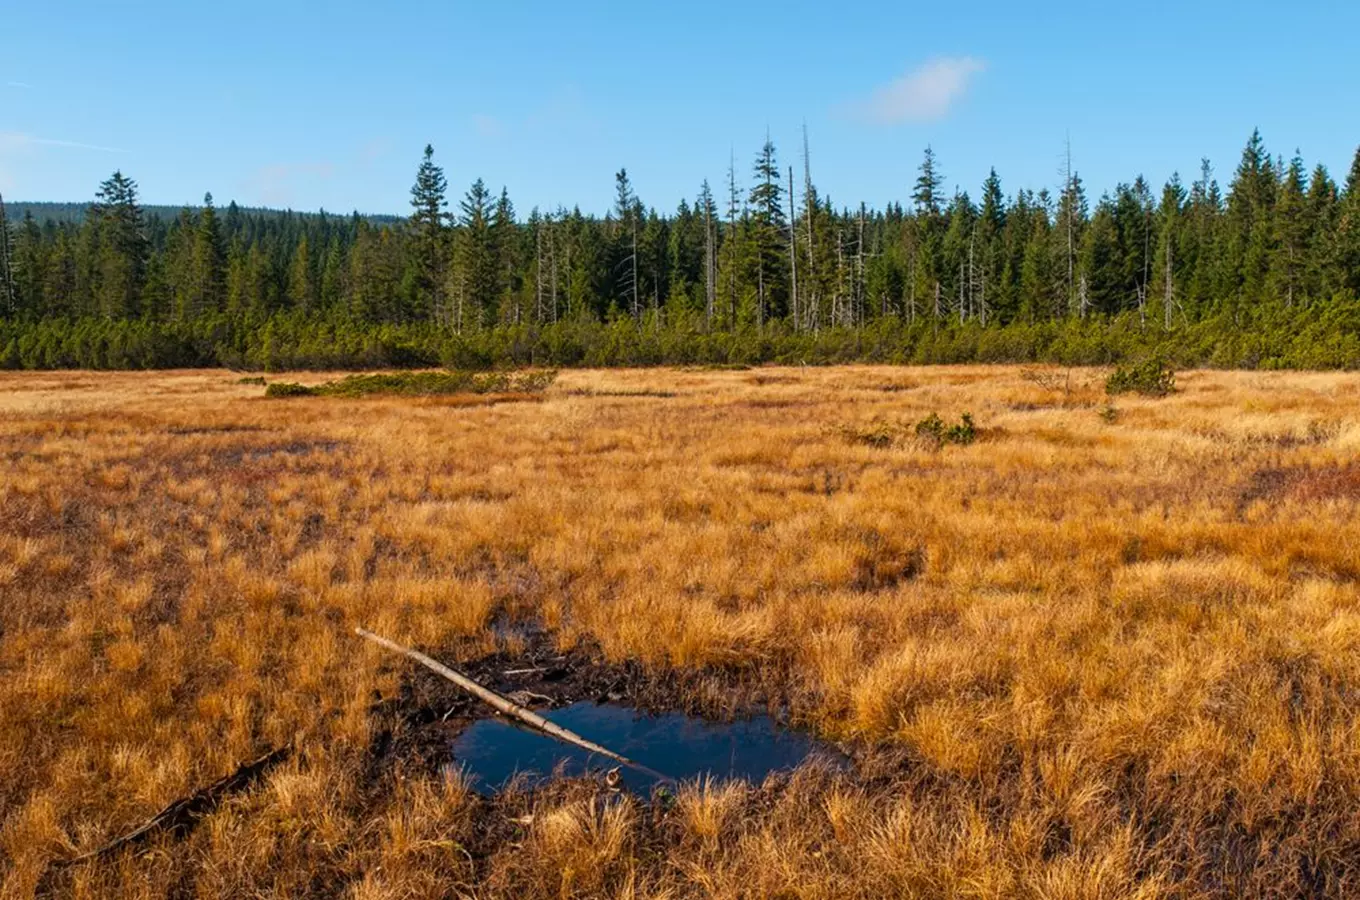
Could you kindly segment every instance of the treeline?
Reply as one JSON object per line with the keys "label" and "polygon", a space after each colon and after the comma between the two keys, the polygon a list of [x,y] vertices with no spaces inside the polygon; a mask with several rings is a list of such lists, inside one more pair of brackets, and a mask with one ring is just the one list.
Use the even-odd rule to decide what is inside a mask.
{"label": "treeline", "polygon": [[214,366],[269,369],[412,366],[699,364],[865,360],[931,362],[1046,360],[1104,364],[1156,353],[1183,365],[1329,367],[1360,366],[1360,152],[1342,187],[1321,167],[1271,156],[1254,133],[1224,191],[1206,163],[1188,186],[1175,176],[1156,193],[1141,177],[1090,203],[1079,175],[1069,172],[1059,190],[1006,194],[994,170],[977,194],[945,194],[937,160],[928,148],[909,200],[880,210],[839,206],[817,192],[805,147],[799,172],[778,162],[773,143],[761,147],[744,187],[729,169],[720,200],[706,181],[695,199],[664,216],[637,198],[625,170],[617,173],[615,207],[603,218],[564,209],[518,216],[508,195],[476,181],[450,212],[446,178],[427,147],[411,193],[412,215],[401,222],[215,208],[211,199],[170,219],[145,215],[134,182],[118,171],[102,185],[82,222],[0,217],[0,366],[24,368]]}

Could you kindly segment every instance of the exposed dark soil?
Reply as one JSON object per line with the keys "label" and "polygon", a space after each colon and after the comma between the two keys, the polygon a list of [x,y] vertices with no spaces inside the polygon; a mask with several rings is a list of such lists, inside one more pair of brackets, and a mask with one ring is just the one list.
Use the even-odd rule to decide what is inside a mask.
{"label": "exposed dark soil", "polygon": [[[498,626],[498,651],[453,667],[483,685],[539,713],[586,700],[621,704],[651,713],[680,712],[719,720],[757,713],[767,714],[787,725],[790,713],[756,671],[650,672],[634,661],[609,662],[593,641],[581,641],[566,651],[559,649],[555,635],[536,625]],[[376,703],[373,713],[379,725],[370,754],[375,776],[396,764],[436,771],[449,762],[450,742],[470,723],[497,713],[442,677],[411,663],[398,696]],[[458,652],[426,652],[444,662],[458,658]]]}

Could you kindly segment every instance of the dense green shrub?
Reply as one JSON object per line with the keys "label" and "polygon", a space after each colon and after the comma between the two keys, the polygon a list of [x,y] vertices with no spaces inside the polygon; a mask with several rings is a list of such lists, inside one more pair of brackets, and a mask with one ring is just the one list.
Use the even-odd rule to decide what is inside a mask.
{"label": "dense green shrub", "polygon": [[547,389],[555,380],[557,373],[550,370],[520,373],[497,372],[479,373],[460,371],[434,372],[406,372],[354,375],[314,387],[291,383],[270,383],[266,388],[266,397],[326,396],[341,397],[357,397],[373,395],[428,396],[439,395],[502,393],[539,393]]}
{"label": "dense green shrub", "polygon": [[1138,393],[1146,396],[1159,397],[1166,396],[1175,391],[1175,373],[1161,358],[1152,358],[1131,367],[1119,367],[1107,378],[1106,391],[1111,396],[1126,393]]}
{"label": "dense green shrub", "polygon": [[272,398],[287,398],[305,396],[316,396],[319,391],[315,388],[296,383],[282,382],[273,382],[266,386],[265,396]]}
{"label": "dense green shrub", "polygon": [[846,362],[909,364],[1012,362],[1126,366],[1146,360],[1164,360],[1168,367],[1360,368],[1360,304],[1344,295],[1322,306],[1290,308],[1270,305],[1212,316],[1167,330],[1128,314],[982,326],[975,321],[881,318],[855,328],[835,327],[798,331],[782,320],[709,331],[702,318],[681,313],[646,313],[639,322],[621,315],[603,321],[586,314],[548,323],[505,324],[456,332],[431,322],[363,323],[339,314],[208,315],[195,320],[74,318],[0,319],[0,367],[11,369],[113,369],[223,367],[253,371],[426,369],[441,366],[466,372],[525,367],[690,365],[747,366],[763,364],[822,365]]}
{"label": "dense green shrub", "polygon": [[946,443],[965,445],[973,443],[977,436],[977,430],[971,414],[965,412],[958,423],[949,426],[937,413],[932,413],[915,425],[915,433],[918,438],[938,447]]}

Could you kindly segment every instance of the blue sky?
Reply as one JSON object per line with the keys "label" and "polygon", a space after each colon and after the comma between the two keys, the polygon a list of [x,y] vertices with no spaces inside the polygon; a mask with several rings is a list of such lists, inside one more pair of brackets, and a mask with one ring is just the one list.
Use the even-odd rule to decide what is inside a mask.
{"label": "blue sky", "polygon": [[115,167],[138,179],[146,203],[197,203],[206,189],[221,203],[402,213],[423,146],[431,141],[456,196],[476,177],[507,187],[520,212],[566,204],[602,213],[612,200],[614,171],[626,165],[642,200],[663,210],[694,194],[705,176],[718,188],[733,152],[743,182],[768,128],[784,164],[800,162],[802,123],[810,132],[814,180],[840,205],[906,200],[924,146],[933,144],[948,182],[973,192],[994,164],[1007,191],[1055,185],[1069,134],[1075,163],[1093,195],[1142,173],[1159,185],[1176,169],[1189,179],[1208,155],[1225,184],[1252,127],[1260,127],[1271,152],[1323,162],[1343,179],[1359,139],[1360,3],[1150,2],[1139,4],[956,2],[932,3],[574,2],[379,3],[143,2],[119,3],[0,0],[0,192],[12,200],[85,200]]}

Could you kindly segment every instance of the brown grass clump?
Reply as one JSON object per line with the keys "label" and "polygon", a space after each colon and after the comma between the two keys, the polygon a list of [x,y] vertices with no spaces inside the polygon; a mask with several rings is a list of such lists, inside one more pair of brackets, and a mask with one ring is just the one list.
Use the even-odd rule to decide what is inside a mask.
{"label": "brown grass clump", "polygon": [[[1111,422],[1092,412],[1104,401],[1101,372],[972,367],[923,370],[847,367],[826,369],[570,371],[528,404],[378,396],[273,402],[227,373],[0,375],[0,896],[403,897],[1346,897],[1360,889],[1360,376],[1178,372],[1176,393],[1156,400],[1125,394]],[[566,649],[586,642],[648,678],[686,684],[695,705],[718,711],[757,692],[798,722],[856,749],[850,770],[811,766],[760,785],[700,781],[663,800],[611,794],[590,778],[478,798],[394,710],[414,692],[410,667],[352,639],[359,624],[457,663],[525,647],[509,626],[533,624]],[[99,846],[270,748],[292,744],[293,755],[188,827],[71,868],[59,862]],[[941,450],[913,438],[909,427],[935,411],[973,414],[980,439]]]}

